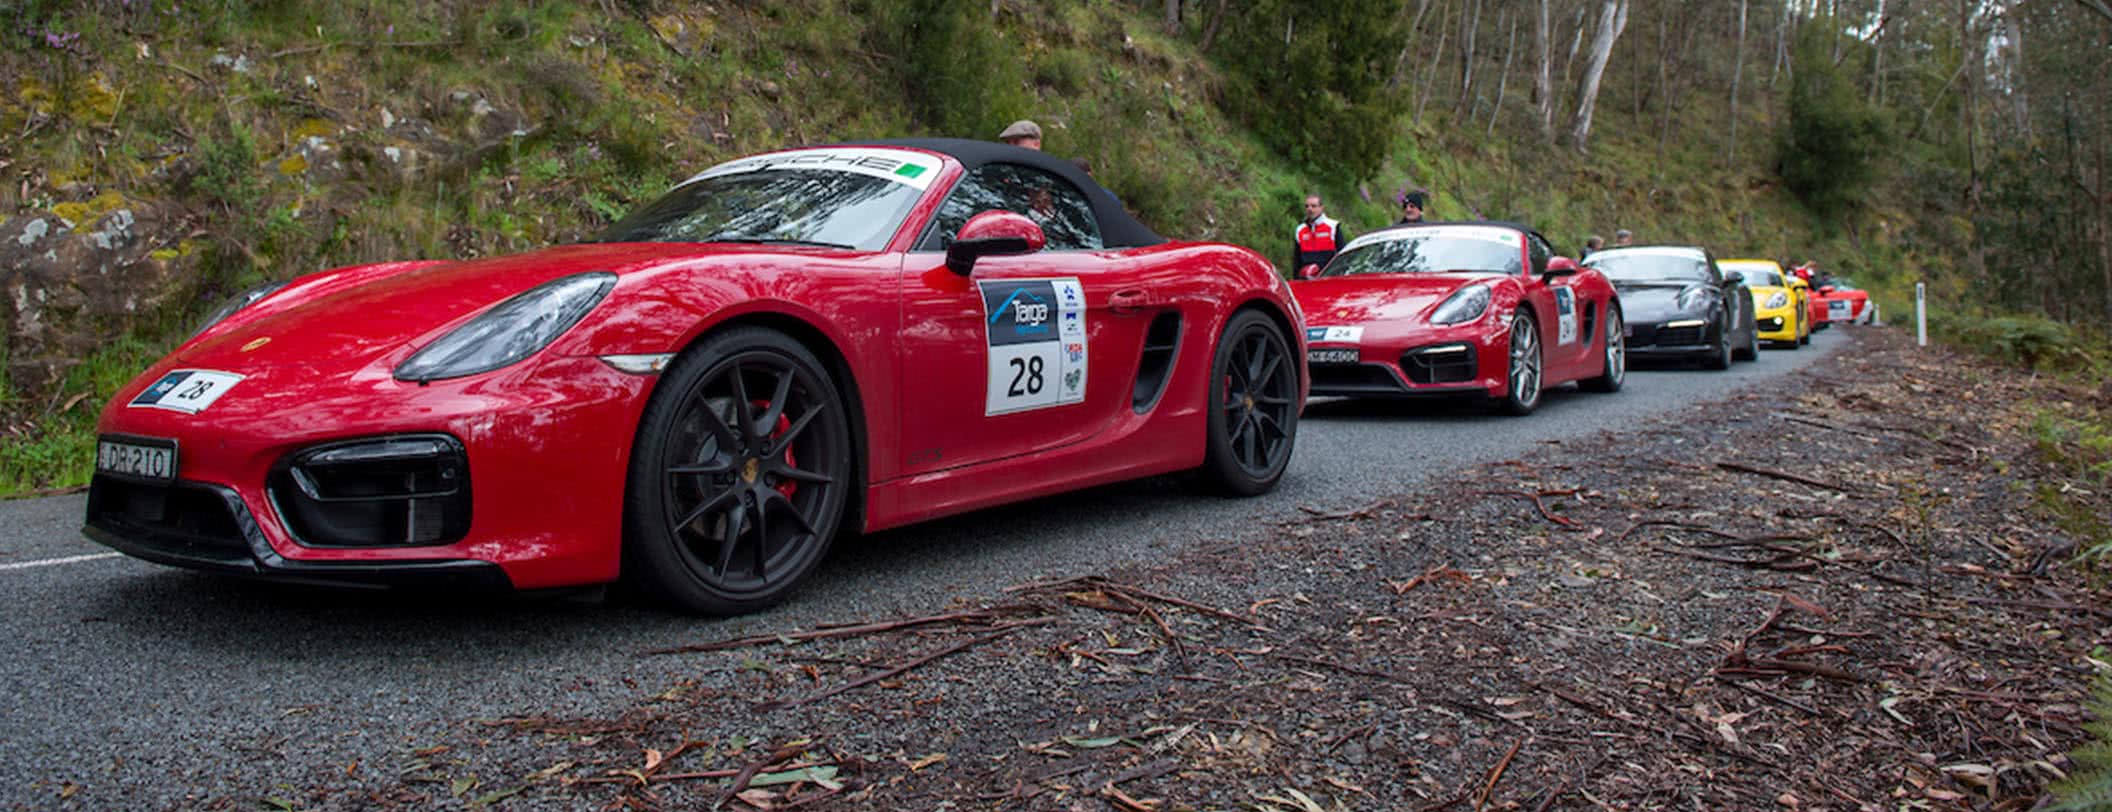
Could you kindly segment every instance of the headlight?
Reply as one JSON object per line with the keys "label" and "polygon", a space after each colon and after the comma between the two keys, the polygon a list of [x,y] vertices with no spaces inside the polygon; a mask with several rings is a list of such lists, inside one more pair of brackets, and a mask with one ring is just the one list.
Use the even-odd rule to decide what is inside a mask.
{"label": "headlight", "polygon": [[1763,306],[1765,309],[1771,309],[1783,307],[1787,305],[1789,300],[1786,292],[1778,291],[1768,298]]}
{"label": "headlight", "polygon": [[1476,284],[1456,291],[1433,312],[1431,319],[1434,324],[1443,325],[1463,323],[1481,317],[1487,309],[1491,298],[1489,286]]}
{"label": "headlight", "polygon": [[250,289],[229,299],[205,318],[198,328],[191,334],[194,338],[238,311],[254,303],[287,286],[288,282],[282,281],[264,284]]}
{"label": "headlight", "polygon": [[615,274],[595,271],[556,279],[509,298],[416,352],[396,368],[393,376],[399,380],[423,382],[473,375],[510,365],[542,349],[582,319],[615,286]]}
{"label": "headlight", "polygon": [[1696,286],[1688,288],[1682,291],[1677,298],[1676,303],[1677,307],[1682,310],[1688,310],[1697,307],[1709,293],[1709,288]]}

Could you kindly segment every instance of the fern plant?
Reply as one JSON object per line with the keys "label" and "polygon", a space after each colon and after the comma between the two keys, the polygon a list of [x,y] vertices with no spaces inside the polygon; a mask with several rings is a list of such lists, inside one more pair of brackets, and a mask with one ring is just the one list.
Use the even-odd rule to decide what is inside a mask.
{"label": "fern plant", "polygon": [[2085,727],[2094,739],[2069,755],[2074,767],[2069,778],[2052,788],[2058,803],[2048,809],[2073,812],[2112,810],[2112,679],[2101,675],[2097,681],[2089,705],[2094,720]]}

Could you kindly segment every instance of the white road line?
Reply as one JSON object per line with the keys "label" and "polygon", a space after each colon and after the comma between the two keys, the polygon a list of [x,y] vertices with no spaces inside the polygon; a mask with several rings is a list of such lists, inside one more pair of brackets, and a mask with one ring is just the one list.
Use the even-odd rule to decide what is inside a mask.
{"label": "white road line", "polygon": [[120,557],[121,553],[111,552],[89,554],[23,562],[0,564],[0,571],[16,570],[76,563]]}

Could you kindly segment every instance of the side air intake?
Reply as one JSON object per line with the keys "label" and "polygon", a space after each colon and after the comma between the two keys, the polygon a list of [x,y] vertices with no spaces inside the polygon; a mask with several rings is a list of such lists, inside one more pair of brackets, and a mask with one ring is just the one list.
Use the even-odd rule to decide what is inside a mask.
{"label": "side air intake", "polygon": [[1158,314],[1149,325],[1142,352],[1138,375],[1133,390],[1133,408],[1139,415],[1149,410],[1160,398],[1172,369],[1181,333],[1182,321],[1179,313],[1170,311]]}

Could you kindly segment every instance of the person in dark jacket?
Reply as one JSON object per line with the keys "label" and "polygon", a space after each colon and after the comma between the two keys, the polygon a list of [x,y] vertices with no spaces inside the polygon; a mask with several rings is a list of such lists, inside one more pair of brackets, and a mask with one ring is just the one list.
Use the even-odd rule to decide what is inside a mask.
{"label": "person in dark jacket", "polygon": [[1295,229],[1292,269],[1295,274],[1309,264],[1324,267],[1350,239],[1338,220],[1326,216],[1322,199],[1318,194],[1306,196],[1304,204],[1305,216]]}
{"label": "person in dark jacket", "polygon": [[1419,224],[1425,222],[1424,215],[1428,200],[1427,192],[1418,189],[1409,191],[1402,196],[1402,216],[1397,224]]}

